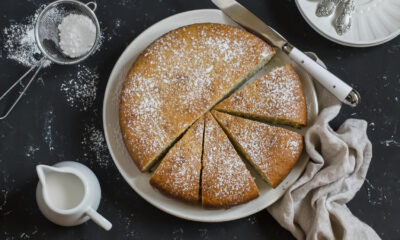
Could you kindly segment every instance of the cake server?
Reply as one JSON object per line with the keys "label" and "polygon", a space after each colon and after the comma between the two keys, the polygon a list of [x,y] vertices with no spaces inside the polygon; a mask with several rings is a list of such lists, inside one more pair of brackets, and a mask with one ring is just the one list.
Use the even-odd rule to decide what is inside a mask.
{"label": "cake server", "polygon": [[361,99],[359,93],[347,84],[313,60],[301,51],[292,45],[283,37],[273,29],[267,25],[250,11],[234,0],[211,0],[214,4],[233,20],[245,28],[255,33],[270,43],[284,52],[294,61],[301,66],[316,80],[321,84],[342,102],[353,107],[357,106],[360,102]]}

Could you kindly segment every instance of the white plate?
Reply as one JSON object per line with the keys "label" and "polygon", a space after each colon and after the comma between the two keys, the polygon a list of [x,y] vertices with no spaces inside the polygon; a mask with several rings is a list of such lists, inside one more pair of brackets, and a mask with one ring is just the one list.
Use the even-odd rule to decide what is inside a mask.
{"label": "white plate", "polygon": [[[303,154],[287,178],[275,189],[273,189],[260,179],[256,179],[260,192],[260,196],[256,199],[248,203],[233,207],[227,210],[205,210],[200,207],[187,204],[166,196],[153,189],[149,183],[151,173],[141,173],[134,163],[125,147],[120,130],[119,121],[119,103],[121,87],[126,78],[127,74],[138,55],[152,42],[167,32],[185,25],[208,22],[232,25],[237,25],[219,10],[204,10],[195,10],[174,15],[159,22],[150,27],[137,37],[126,49],[120,57],[113,69],[108,82],[104,98],[103,113],[103,118],[105,135],[111,155],[117,167],[124,178],[135,191],[143,198],[156,207],[170,214],[186,219],[207,222],[218,222],[232,220],[245,217],[264,209],[282,196],[287,188],[296,181],[303,171],[309,158],[306,154]],[[307,100],[309,119],[311,122],[317,115],[318,107],[316,95],[312,80],[305,72],[300,69],[283,54],[279,52],[268,66],[268,68],[290,62],[294,65],[300,75]]]}
{"label": "white plate", "polygon": [[330,40],[343,45],[355,47],[366,47],[379,45],[391,40],[400,34],[400,0],[355,0],[356,10],[352,17],[352,26],[349,31],[341,36],[337,34],[333,24],[335,17],[333,14],[328,17],[317,17],[315,13],[319,1],[315,0],[296,0],[296,4],[301,14],[311,27],[323,36]]}

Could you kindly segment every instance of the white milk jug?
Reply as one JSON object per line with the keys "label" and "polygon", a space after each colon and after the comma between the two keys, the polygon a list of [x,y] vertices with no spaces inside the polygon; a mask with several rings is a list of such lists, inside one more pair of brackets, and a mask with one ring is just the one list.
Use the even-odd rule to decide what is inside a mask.
{"label": "white milk jug", "polygon": [[97,178],[93,172],[84,165],[77,162],[66,161],[58,163],[53,166],[39,165],[36,167],[39,178],[39,182],[36,191],[36,198],[39,208],[45,217],[54,223],[63,226],[73,226],[81,224],[91,219],[96,223],[106,230],[110,230],[112,226],[110,222],[98,213],[96,211],[100,203],[101,193],[100,185]]}

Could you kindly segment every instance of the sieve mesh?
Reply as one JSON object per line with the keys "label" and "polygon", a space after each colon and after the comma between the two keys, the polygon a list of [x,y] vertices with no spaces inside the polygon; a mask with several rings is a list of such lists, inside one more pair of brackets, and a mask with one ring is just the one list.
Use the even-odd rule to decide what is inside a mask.
{"label": "sieve mesh", "polygon": [[[94,13],[90,10],[88,6],[77,1],[67,0],[64,0],[55,2],[47,7],[43,11],[39,16],[35,28],[36,41],[40,49],[47,58],[52,61],[61,64],[73,64],[81,61],[91,54],[98,42],[99,38],[99,26],[98,21]],[[63,18],[71,14],[77,14],[87,16],[92,20],[96,27],[96,40],[91,50],[86,54],[77,58],[71,58],[63,53],[59,45],[59,34],[58,25],[62,22]]]}

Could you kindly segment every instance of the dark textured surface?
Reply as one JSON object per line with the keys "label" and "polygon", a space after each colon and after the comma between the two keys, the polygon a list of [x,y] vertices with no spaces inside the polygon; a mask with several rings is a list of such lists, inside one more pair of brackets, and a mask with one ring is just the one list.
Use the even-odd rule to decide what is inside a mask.
{"label": "dark textured surface", "polygon": [[[210,1],[166,0],[149,0],[143,1],[127,0],[99,1],[97,13],[105,37],[101,50],[81,64],[99,73],[95,103],[85,111],[70,106],[60,89],[61,84],[74,76],[79,66],[52,66],[41,73],[44,85],[36,81],[21,102],[7,119],[0,122],[0,239],[36,238],[41,239],[247,239],[292,239],[291,234],[285,230],[264,210],[248,218],[230,222],[212,224],[191,222],[176,218],[158,210],[139,197],[120,176],[104,146],[102,138],[94,135],[102,130],[101,108],[103,96],[108,77],[114,64],[124,49],[135,37],[152,24],[175,13],[202,8],[214,8]],[[353,213],[376,230],[383,239],[400,239],[400,160],[399,127],[400,109],[400,37],[378,47],[360,49],[343,47],[324,39],[308,26],[299,13],[293,1],[257,0],[241,2],[288,38],[301,49],[316,52],[332,71],[352,84],[362,95],[364,102],[357,108],[344,107],[340,115],[331,125],[336,128],[349,117],[366,119],[369,123],[368,134],[373,144],[374,156],[367,176],[368,180],[349,204]],[[79,161],[89,166],[100,179],[103,195],[99,211],[113,223],[113,229],[106,233],[92,222],[88,222],[78,227],[70,228],[59,227],[49,222],[40,214],[35,201],[35,189],[38,180],[35,171],[35,166],[40,163],[50,165],[63,160]],[[39,6],[49,1],[1,0],[0,5],[0,30],[13,23],[23,21],[26,16],[32,15]],[[6,57],[6,52],[3,46],[5,35],[0,35],[0,87],[1,93],[15,79],[27,69]],[[92,146],[95,139],[100,144]]]}

